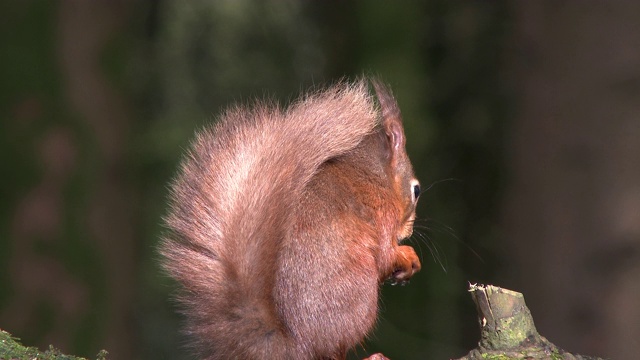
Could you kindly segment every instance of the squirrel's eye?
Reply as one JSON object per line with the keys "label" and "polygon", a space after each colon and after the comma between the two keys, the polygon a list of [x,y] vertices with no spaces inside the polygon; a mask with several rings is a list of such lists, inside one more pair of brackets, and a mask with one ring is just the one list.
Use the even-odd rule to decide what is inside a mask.
{"label": "squirrel's eye", "polygon": [[421,193],[421,191],[419,183],[418,184],[417,180],[414,180],[412,183],[412,193],[414,201],[417,200]]}

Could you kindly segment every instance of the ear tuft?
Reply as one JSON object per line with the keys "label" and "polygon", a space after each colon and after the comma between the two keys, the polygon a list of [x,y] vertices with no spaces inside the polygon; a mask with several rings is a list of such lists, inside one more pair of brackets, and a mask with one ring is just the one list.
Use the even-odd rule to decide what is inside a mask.
{"label": "ear tuft", "polygon": [[403,150],[405,145],[405,139],[400,111],[397,103],[388,87],[378,80],[376,79],[371,80],[371,81],[376,93],[377,98],[379,103],[382,116],[382,125],[390,143],[390,146],[394,154]]}

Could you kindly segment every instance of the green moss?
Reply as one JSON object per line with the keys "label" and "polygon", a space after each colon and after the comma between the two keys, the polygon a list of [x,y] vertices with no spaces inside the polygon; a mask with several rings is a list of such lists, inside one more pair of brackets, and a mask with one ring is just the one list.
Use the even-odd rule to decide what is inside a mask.
{"label": "green moss", "polygon": [[564,359],[564,355],[563,357],[557,350],[551,353],[550,358],[552,360],[562,360]]}
{"label": "green moss", "polygon": [[[61,352],[50,345],[48,350],[42,351],[33,347],[26,347],[19,343],[18,339],[13,337],[7,332],[0,330],[0,358],[5,359],[34,360],[86,360],[85,358],[62,354]],[[107,360],[107,351],[101,350],[97,355],[96,360]]]}
{"label": "green moss", "polygon": [[507,360],[512,359],[512,358],[506,355],[500,354],[501,355],[483,353],[482,356],[483,359],[492,360]]}

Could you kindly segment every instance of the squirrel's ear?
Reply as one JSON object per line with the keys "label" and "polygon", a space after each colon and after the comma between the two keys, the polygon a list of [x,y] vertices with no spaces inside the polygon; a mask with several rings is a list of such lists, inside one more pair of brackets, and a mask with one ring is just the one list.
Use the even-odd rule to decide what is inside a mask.
{"label": "squirrel's ear", "polygon": [[403,129],[400,111],[396,101],[387,87],[377,80],[371,80],[376,93],[382,115],[382,126],[389,142],[392,158],[396,154],[404,150],[405,143],[406,141]]}

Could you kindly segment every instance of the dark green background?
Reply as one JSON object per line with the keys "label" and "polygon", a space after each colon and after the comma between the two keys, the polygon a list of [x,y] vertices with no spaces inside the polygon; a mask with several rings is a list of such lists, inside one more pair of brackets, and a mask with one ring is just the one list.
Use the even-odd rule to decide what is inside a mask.
{"label": "dark green background", "polygon": [[[560,49],[544,47],[544,37],[566,39],[559,47],[571,54],[572,36],[588,25],[570,20],[580,16],[567,5],[559,10],[547,2],[537,7],[499,1],[316,1],[145,1],[78,1],[4,1],[0,6],[0,156],[2,167],[0,183],[0,326],[32,345],[52,344],[76,355],[92,356],[105,347],[114,358],[165,359],[187,358],[170,294],[175,285],[159,273],[155,247],[162,233],[161,218],[166,209],[167,186],[192,135],[227,106],[257,98],[273,98],[285,105],[306,88],[364,75],[376,75],[391,85],[404,115],[408,150],[424,189],[417,214],[424,225],[410,241],[422,259],[423,269],[406,287],[384,286],[379,325],[358,355],[380,351],[395,359],[442,359],[461,356],[476,345],[478,333],[474,307],[466,291],[468,282],[501,282],[522,291],[529,280],[520,276],[505,243],[520,243],[505,234],[506,195],[520,158],[511,150],[520,137],[510,137],[526,108],[527,85],[537,78],[522,67],[549,68]],[[632,75],[622,91],[637,99],[636,83]],[[608,352],[606,345],[568,350]],[[529,34],[529,22],[549,31]],[[545,302],[539,301],[532,311],[545,312]],[[555,97],[553,87],[538,90]],[[580,165],[584,148],[572,162]],[[551,75],[563,78],[562,70]]]}

